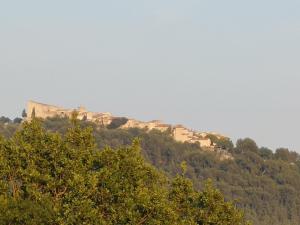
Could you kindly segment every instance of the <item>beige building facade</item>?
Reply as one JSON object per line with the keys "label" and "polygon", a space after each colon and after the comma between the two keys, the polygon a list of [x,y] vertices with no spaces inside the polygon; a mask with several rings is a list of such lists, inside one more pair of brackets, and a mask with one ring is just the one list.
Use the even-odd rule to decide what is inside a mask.
{"label": "beige building facade", "polygon": [[73,112],[76,111],[78,114],[78,119],[82,119],[86,118],[88,121],[100,123],[106,126],[110,124],[111,123],[113,118],[111,114],[109,113],[96,113],[87,111],[83,106],[79,107],[76,109],[66,109],[61,107],[45,104],[32,101],[27,102],[27,120],[31,120],[33,116],[44,119],[54,117],[66,117],[71,118]]}
{"label": "beige building facade", "polygon": [[[169,131],[174,139],[179,142],[195,143],[200,145],[202,147],[210,148],[214,148],[214,143],[207,137],[209,134],[213,134],[218,137],[225,137],[221,135],[216,133],[200,132],[194,131],[185,127],[181,125],[171,126],[173,125],[165,124],[159,120],[155,120],[148,122],[139,121],[134,119],[128,119],[126,123],[119,128],[124,129],[134,128],[145,129],[149,131],[155,129],[164,132]],[[70,117],[75,110],[78,114],[78,119],[84,119],[84,118],[88,121],[95,122],[105,126],[110,125],[114,118],[111,113],[101,113],[89,112],[85,108],[81,106],[76,109],[66,109],[61,107],[50,105],[45,104],[32,101],[29,101],[27,105],[27,120],[31,120],[33,115],[36,117],[45,119],[51,117]]]}
{"label": "beige building facade", "polygon": [[200,135],[196,132],[189,129],[181,125],[174,126],[172,134],[174,139],[179,142],[197,143],[201,146],[199,147],[213,147],[213,144],[211,140],[204,135]]}
{"label": "beige building facade", "polygon": [[149,131],[154,129],[158,130],[162,132],[164,132],[171,128],[171,126],[166,124],[163,124],[161,121],[155,120],[148,122],[144,122],[133,119],[128,119],[127,123],[121,126],[121,128],[125,129],[132,128],[137,128],[149,130]]}

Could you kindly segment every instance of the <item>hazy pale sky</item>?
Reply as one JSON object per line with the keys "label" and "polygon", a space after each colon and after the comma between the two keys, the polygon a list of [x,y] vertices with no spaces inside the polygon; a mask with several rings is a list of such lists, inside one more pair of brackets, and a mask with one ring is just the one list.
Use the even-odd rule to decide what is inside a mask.
{"label": "hazy pale sky", "polygon": [[13,118],[20,115],[28,99],[72,108],[82,105],[93,111],[109,111],[116,115],[132,117],[143,120],[160,119],[168,123],[185,125],[191,128],[203,131],[215,131],[226,134],[234,139],[248,137],[255,139],[259,145],[274,148],[283,146],[300,152],[300,86],[300,0],[294,0],[225,0],[118,0],[103,1],[99,0],[53,0],[49,1],[35,0],[0,0],[0,76],[1,80],[0,97],[0,114]]}

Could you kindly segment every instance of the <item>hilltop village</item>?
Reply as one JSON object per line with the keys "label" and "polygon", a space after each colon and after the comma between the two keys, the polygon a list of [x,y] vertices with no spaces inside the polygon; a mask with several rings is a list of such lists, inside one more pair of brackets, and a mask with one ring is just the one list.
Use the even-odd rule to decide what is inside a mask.
{"label": "hilltop village", "polygon": [[[134,119],[125,118],[124,123],[119,127],[122,129],[136,128],[145,129],[149,131],[154,129],[158,130],[162,132],[170,131],[172,136],[176,141],[180,142],[184,142],[198,144],[203,148],[210,149],[214,149],[215,145],[208,136],[213,135],[218,138],[227,138],[217,133],[202,132],[194,131],[185,127],[182,125],[177,125],[173,126],[168,124],[165,124],[159,120],[155,120],[148,122],[139,121]],[[112,124],[116,120],[123,118],[121,117],[114,117],[111,113],[107,112],[100,113],[98,112],[91,112],[87,111],[85,107],[79,107],[76,109],[65,109],[61,107],[40,103],[32,101],[29,101],[27,105],[27,120],[31,120],[33,115],[38,118],[46,119],[46,118],[59,116],[60,117],[70,117],[75,110],[78,114],[78,119],[82,119],[100,124],[104,126],[108,126]]]}

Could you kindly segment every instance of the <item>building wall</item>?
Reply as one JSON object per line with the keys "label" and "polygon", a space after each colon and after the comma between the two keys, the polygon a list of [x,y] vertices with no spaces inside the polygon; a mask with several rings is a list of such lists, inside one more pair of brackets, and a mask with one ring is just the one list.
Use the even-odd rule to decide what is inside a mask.
{"label": "building wall", "polygon": [[62,108],[54,106],[43,104],[31,101],[29,101],[27,105],[27,115],[28,119],[31,119],[32,113],[34,109],[35,112],[35,116],[39,118],[43,118],[44,119],[48,117],[61,116],[65,116],[63,115],[69,116],[71,115],[71,111],[70,110],[66,110]]}
{"label": "building wall", "polygon": [[[33,101],[29,101],[27,105],[27,120],[30,120],[32,115],[33,109],[35,112],[35,116],[39,118],[46,119],[47,117],[64,116],[71,117],[72,113],[74,110],[72,109],[65,109],[60,107],[38,103]],[[87,120],[89,121],[96,122],[98,121],[105,126],[110,124],[112,120],[112,115],[109,113],[100,113],[88,112],[84,107],[80,107],[76,110],[78,113],[78,119],[82,119],[86,116]]]}
{"label": "building wall", "polygon": [[[164,124],[160,121],[156,120],[148,122],[144,122],[133,119],[128,119],[127,123],[120,127],[123,129],[134,128],[146,129],[149,131],[155,129],[164,132],[171,128],[172,130],[172,135],[175,140],[179,142],[198,143],[202,147],[207,147],[209,148],[213,146],[213,144],[210,139],[205,137],[209,134],[213,134],[221,138],[221,135],[216,133],[200,132],[195,132],[181,125],[178,125],[174,127],[170,125]],[[35,116],[44,119],[48,117],[60,116],[64,116],[71,117],[72,113],[75,110],[69,109],[65,109],[60,107],[38,103],[33,101],[29,101],[27,105],[27,119],[30,121],[33,109],[35,109]],[[76,110],[78,113],[78,119],[82,119],[86,116],[87,120],[90,121],[99,123],[105,126],[109,125],[113,121],[113,116],[109,113],[100,113],[88,112],[84,107],[80,107]]]}
{"label": "building wall", "polygon": [[200,147],[211,147],[212,145],[212,143],[210,139],[209,138],[205,138],[206,135],[200,135],[196,132],[190,130],[182,126],[178,126],[173,129],[173,138],[177,141],[182,142],[195,143],[199,143]]}
{"label": "building wall", "polygon": [[125,124],[120,128],[126,129],[131,128],[135,128],[146,129],[150,131],[151,130],[155,129],[160,131],[163,132],[167,131],[171,126],[167,125],[164,124],[159,121],[144,122],[132,119],[129,119],[126,124]]}
{"label": "building wall", "polygon": [[120,127],[124,129],[133,128],[137,128],[142,129],[147,128],[147,124],[144,122],[138,121],[133,119],[129,119],[123,126]]}
{"label": "building wall", "polygon": [[199,140],[200,146],[203,147],[211,147],[212,145],[212,141],[209,139],[201,139],[203,140]]}
{"label": "building wall", "polygon": [[193,134],[193,133],[186,128],[182,127],[175,127],[173,130],[173,137],[176,141],[183,142],[190,142],[192,138]]}

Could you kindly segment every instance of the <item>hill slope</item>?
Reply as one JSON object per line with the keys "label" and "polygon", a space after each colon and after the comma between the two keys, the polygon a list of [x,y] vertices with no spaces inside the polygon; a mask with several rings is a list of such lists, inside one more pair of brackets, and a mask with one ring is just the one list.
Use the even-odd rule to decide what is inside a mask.
{"label": "hill slope", "polygon": [[199,224],[204,225],[218,224],[227,225],[250,225],[245,219],[243,212],[236,207],[234,203],[225,200],[222,194],[212,186],[211,182],[207,182],[203,191],[195,190],[191,181],[184,176],[185,167],[182,163],[182,174],[178,174],[174,179],[170,179],[142,158],[139,142],[135,140],[131,146],[125,146],[118,148],[111,148],[99,149],[95,143],[92,129],[80,127],[77,121],[73,120],[72,127],[64,134],[60,134],[43,129],[39,120],[34,120],[29,123],[25,122],[11,138],[0,137],[0,225],[72,225],[77,224],[100,225],[184,225],[188,224],[193,225]]}
{"label": "hill slope", "polygon": [[[224,193],[227,199],[236,199],[239,207],[245,209],[248,218],[258,225],[298,225],[300,220],[300,168],[299,155],[284,149],[278,149],[274,154],[271,150],[264,148],[259,148],[253,140],[249,139],[239,140],[234,147],[227,143],[226,150],[235,158],[232,160],[222,160],[213,152],[203,151],[197,144],[182,143],[178,143],[166,133],[159,132],[154,130],[150,132],[140,129],[109,129],[95,125],[97,124],[82,121],[81,124],[84,127],[92,125],[97,144],[101,148],[108,146],[116,147],[126,145],[130,145],[135,137],[140,137],[144,157],[156,167],[164,171],[170,178],[179,172],[179,166],[182,161],[187,161],[187,176],[192,179],[194,185],[197,189],[201,189],[205,179],[211,178],[219,189]],[[70,124],[68,119],[60,118],[45,119],[43,124],[46,129],[63,133],[65,133]],[[1,125],[0,132],[5,132],[8,137],[16,126],[9,125]]]}

